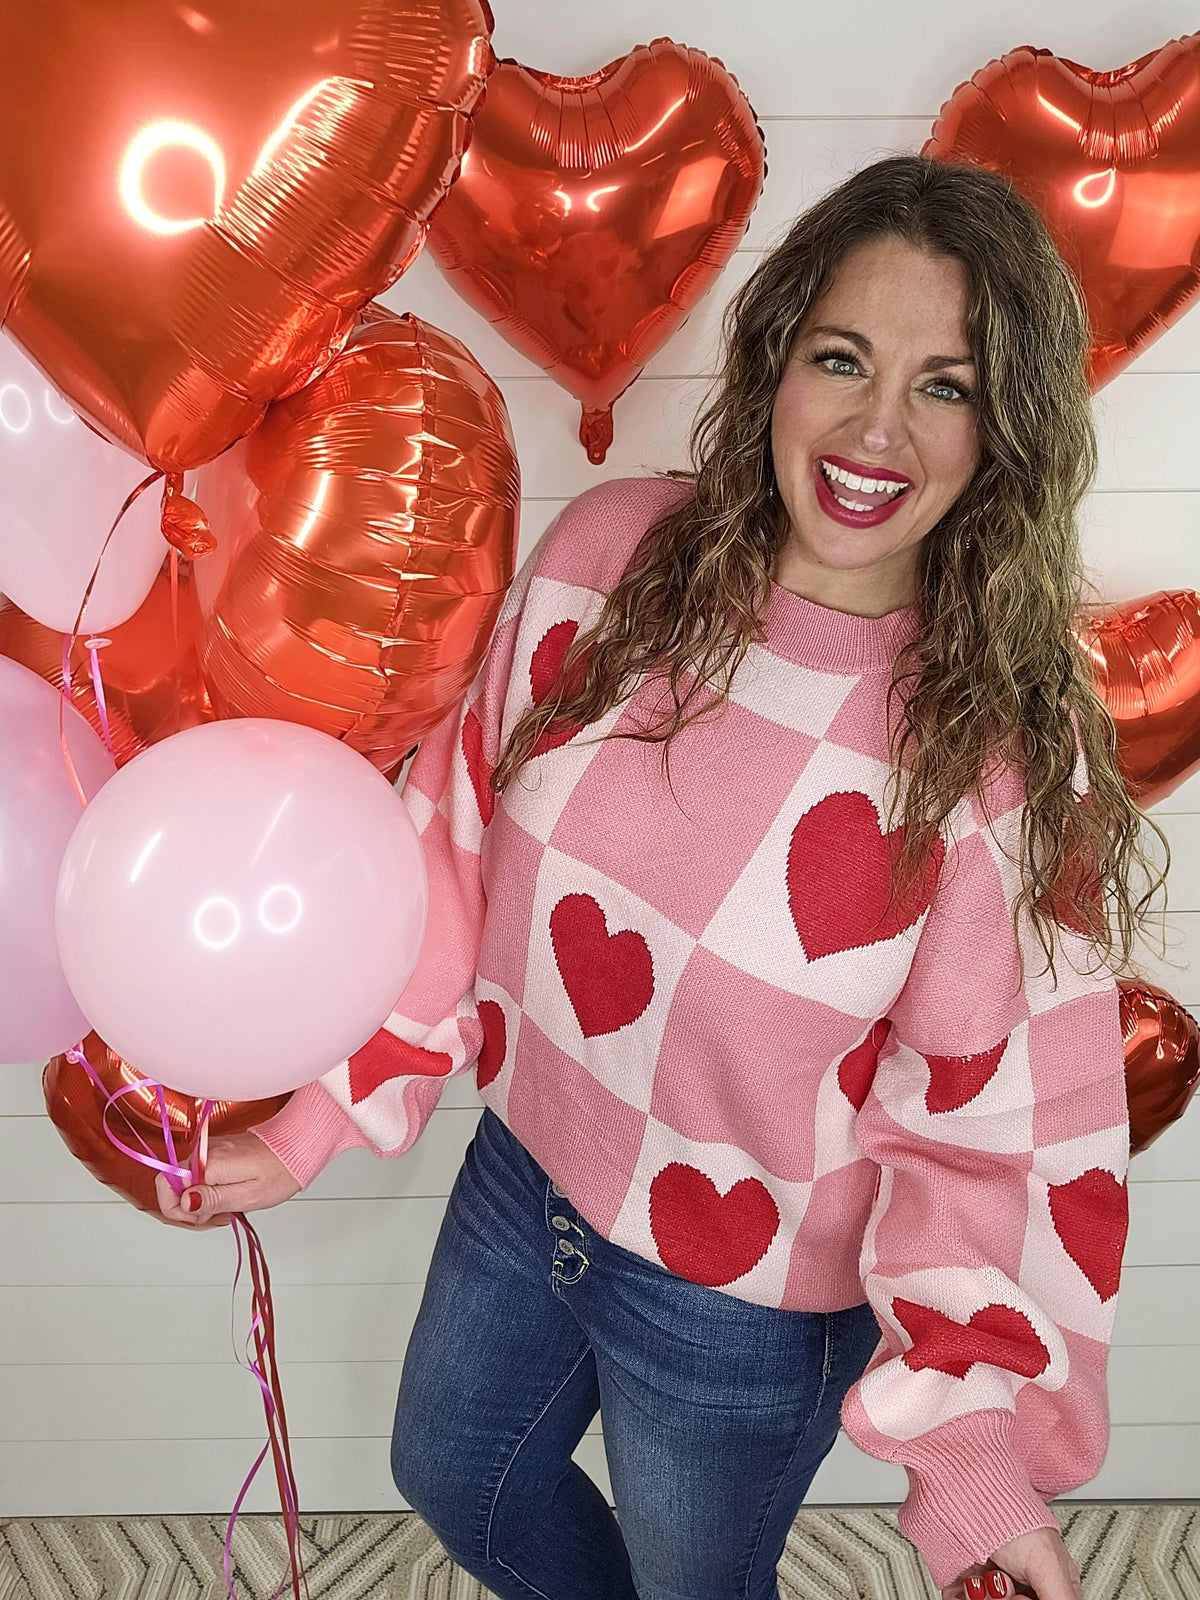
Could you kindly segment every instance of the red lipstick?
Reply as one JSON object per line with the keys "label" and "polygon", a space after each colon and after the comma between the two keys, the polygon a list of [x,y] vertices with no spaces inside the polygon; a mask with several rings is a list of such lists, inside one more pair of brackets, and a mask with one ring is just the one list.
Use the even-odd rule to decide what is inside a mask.
{"label": "red lipstick", "polygon": [[[880,468],[872,469],[837,456],[828,454],[813,459],[813,469],[817,499],[822,510],[834,520],[845,526],[856,528],[872,527],[887,520],[907,496],[907,490],[895,495],[889,500],[867,511],[853,511],[840,504],[821,466],[822,459],[847,471],[852,471],[861,476],[911,485],[911,480]],[[846,494],[854,494],[853,490],[845,490]]]}

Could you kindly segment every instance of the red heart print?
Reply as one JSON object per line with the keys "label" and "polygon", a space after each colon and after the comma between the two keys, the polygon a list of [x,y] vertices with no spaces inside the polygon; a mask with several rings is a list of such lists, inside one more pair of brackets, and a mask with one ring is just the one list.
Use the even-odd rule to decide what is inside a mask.
{"label": "red heart print", "polygon": [[552,625],[541,638],[532,655],[529,671],[532,698],[535,706],[542,703],[553,686],[567,652],[578,631],[578,620],[566,619]]}
{"label": "red heart print", "polygon": [[650,1226],[661,1261],[667,1268],[694,1283],[712,1287],[728,1284],[745,1275],[763,1258],[777,1232],[780,1218],[777,1206],[766,1187],[754,1176],[737,1181],[723,1197],[706,1174],[687,1164],[674,1162],[661,1169],[652,1181],[649,1193]]}
{"label": "red heart print", "polygon": [[362,1048],[349,1058],[350,1096],[352,1105],[359,1103],[385,1082],[404,1075],[445,1076],[451,1071],[452,1061],[448,1053],[427,1051],[409,1044],[382,1027]]}
{"label": "red heart print", "polygon": [[462,748],[483,825],[488,826],[494,813],[495,793],[489,786],[490,770],[484,757],[482,724],[476,713],[471,709],[464,717],[461,738]]}
{"label": "red heart print", "polygon": [[891,1031],[890,1019],[880,1019],[875,1022],[866,1038],[843,1057],[838,1067],[839,1086],[856,1111],[860,1111],[871,1088],[877,1068],[879,1055]]}
{"label": "red heart print", "polygon": [[944,106],[920,154],[954,164],[965,162],[999,172],[1035,206],[1084,292],[1092,331],[1090,362],[1093,389],[1105,385],[1198,301],[1200,285],[1200,33],[1192,33],[1111,70],[1095,69],[1025,44],[988,63],[959,85]]}
{"label": "red heart print", "polygon": [[884,837],[875,805],[865,793],[853,791],[829,793],[802,815],[792,832],[786,870],[789,909],[806,957],[810,962],[826,955],[889,940],[916,922],[930,904],[944,857],[944,845],[939,836],[927,862],[924,877],[886,912],[891,865],[903,842],[903,824]]}
{"label": "red heart print", "polygon": [[1103,1302],[1117,1293],[1128,1226],[1128,1191],[1126,1182],[1120,1182],[1105,1168],[1091,1168],[1069,1182],[1049,1187],[1049,1204],[1053,1223],[1066,1252],[1085,1275]]}
{"label": "red heart print", "polygon": [[483,1029],[484,1039],[477,1066],[477,1088],[481,1090],[492,1082],[502,1069],[506,1052],[506,1022],[502,1007],[494,1000],[486,999],[479,1002],[477,1009]]}
{"label": "red heart print", "polygon": [[928,1306],[898,1298],[893,1300],[893,1313],[914,1342],[903,1355],[904,1364],[914,1371],[932,1368],[962,1379],[974,1363],[983,1362],[1032,1378],[1043,1372],[1050,1363],[1049,1353],[1024,1313],[1002,1303],[992,1303],[973,1314],[965,1325]]}
{"label": "red heart print", "polygon": [[577,893],[564,896],[553,908],[549,921],[551,940],[562,981],[585,1039],[612,1033],[638,1019],[647,1008],[654,994],[653,961],[644,936],[631,928],[609,935],[603,910],[590,894]]}
{"label": "red heart print", "polygon": [[[539,642],[530,661],[529,674],[534,706],[540,706],[555,686],[565,657],[578,631],[578,620],[566,619],[551,626]],[[542,733],[529,754],[530,760],[569,741],[585,725],[581,723]],[[586,673],[587,655],[572,670],[565,687],[567,695],[576,692]]]}
{"label": "red heart print", "polygon": [[963,1056],[923,1055],[930,1071],[930,1082],[925,1095],[926,1108],[931,1114],[957,1110],[975,1098],[995,1074],[1008,1042],[1006,1037],[984,1052]]}

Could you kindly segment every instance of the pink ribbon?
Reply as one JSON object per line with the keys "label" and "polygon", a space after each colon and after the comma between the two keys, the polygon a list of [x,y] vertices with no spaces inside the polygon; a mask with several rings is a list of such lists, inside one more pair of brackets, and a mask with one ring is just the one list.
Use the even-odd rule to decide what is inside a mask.
{"label": "pink ribbon", "polygon": [[[102,561],[116,529],[123,517],[141,494],[164,473],[157,469],[139,483],[126,497],[107,534],[87,585],[70,635],[64,645],[63,699],[59,706],[58,732],[60,745],[67,771],[82,807],[86,808],[88,802],[68,747],[64,723],[64,711],[66,699],[70,692],[70,654],[81,629],[84,613],[98,577]],[[101,688],[98,692],[98,703],[101,707],[101,719],[107,735],[107,720]],[[98,669],[93,655],[93,682],[98,679]]]}
{"label": "pink ribbon", "polygon": [[[253,1375],[260,1388],[268,1429],[268,1439],[252,1466],[236,1498],[227,1524],[223,1555],[223,1569],[229,1600],[237,1600],[232,1571],[232,1546],[234,1526],[247,1493],[269,1452],[273,1454],[288,1544],[293,1594],[299,1600],[301,1580],[308,1595],[307,1579],[301,1563],[298,1502],[274,1360],[273,1313],[265,1261],[257,1235],[243,1213],[232,1213],[230,1218],[237,1247],[237,1264],[234,1281],[235,1294],[244,1267],[243,1234],[254,1287],[254,1308],[243,1359],[234,1340],[235,1360]],[[287,1582],[286,1577],[275,1590],[270,1600],[280,1600]],[[269,1365],[271,1377],[263,1370]]]}
{"label": "pink ribbon", "polygon": [[[104,1131],[110,1142],[126,1156],[142,1165],[164,1174],[176,1195],[181,1195],[186,1187],[202,1180],[202,1173],[192,1163],[186,1166],[180,1163],[175,1148],[173,1135],[161,1086],[151,1084],[147,1079],[124,1085],[110,1093],[89,1062],[80,1044],[66,1052],[66,1058],[82,1068],[95,1089],[106,1097],[101,1119]],[[156,1091],[169,1161],[159,1159],[131,1121],[125,1117],[126,1125],[142,1147],[140,1151],[128,1144],[114,1132],[108,1121],[109,1113],[123,1097],[152,1086]],[[201,1131],[211,1113],[214,1101],[204,1100],[200,1116]],[[199,1137],[191,1159],[194,1164],[200,1143]]]}
{"label": "pink ribbon", "polygon": [[84,642],[90,658],[90,674],[104,742],[109,754],[115,757],[102,678],[99,665],[99,650],[112,642],[105,638],[90,638]]}
{"label": "pink ribbon", "polygon": [[[288,1543],[290,1576],[294,1600],[309,1593],[301,1556],[298,1499],[275,1355],[274,1316],[269,1273],[260,1240],[244,1213],[229,1214],[237,1250],[231,1316],[236,1308],[236,1292],[247,1260],[253,1287],[252,1314],[243,1360],[234,1341],[235,1359],[253,1375],[261,1391],[268,1437],[236,1496],[227,1525],[223,1551],[223,1569],[229,1600],[238,1600],[233,1578],[232,1542],[235,1524],[245,1499],[268,1453],[272,1454]],[[110,1092],[88,1060],[81,1043],[66,1051],[66,1059],[82,1068],[95,1089],[105,1096],[101,1122],[108,1140],[130,1159],[165,1175],[174,1193],[181,1196],[185,1189],[203,1182],[209,1123],[214,1104],[211,1099],[201,1102],[196,1139],[185,1165],[177,1150],[163,1086],[144,1078]],[[133,1122],[123,1114],[119,1102],[128,1094],[154,1089],[168,1159],[164,1162],[153,1151]],[[107,1118],[115,1107],[142,1150],[135,1148],[115,1133]],[[279,1600],[287,1583],[285,1577],[270,1599]]]}

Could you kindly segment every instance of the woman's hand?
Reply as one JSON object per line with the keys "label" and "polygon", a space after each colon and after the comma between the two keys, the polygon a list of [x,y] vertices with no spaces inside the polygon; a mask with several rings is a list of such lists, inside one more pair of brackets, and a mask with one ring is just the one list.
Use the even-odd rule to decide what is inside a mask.
{"label": "woman's hand", "polygon": [[163,1174],[156,1175],[156,1189],[161,1215],[170,1223],[196,1228],[228,1225],[230,1213],[263,1209],[282,1203],[297,1192],[301,1185],[263,1141],[253,1131],[241,1134],[216,1136],[210,1140],[203,1184],[186,1189],[180,1197],[175,1195]]}
{"label": "woman's hand", "polygon": [[1039,1600],[1083,1600],[1079,1571],[1057,1528],[1038,1528],[1003,1544],[992,1555],[989,1566],[975,1565],[969,1568],[951,1585],[941,1590],[942,1600],[1003,1600],[1007,1596],[1029,1596]]}

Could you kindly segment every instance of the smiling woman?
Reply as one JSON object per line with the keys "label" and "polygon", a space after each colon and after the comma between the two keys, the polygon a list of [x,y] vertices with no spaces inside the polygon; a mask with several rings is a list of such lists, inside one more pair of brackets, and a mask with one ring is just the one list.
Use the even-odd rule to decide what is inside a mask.
{"label": "smiling woman", "polygon": [[[963,380],[976,372],[966,332],[967,280],[961,263],[891,236],[867,242],[850,253],[802,326],[777,391],[770,427],[777,486],[791,521],[790,537],[777,557],[774,580],[829,606],[879,615],[913,600],[918,588],[917,557],[921,542],[962,493],[979,462],[974,389]],[[963,356],[926,355],[930,347],[964,349]],[[843,530],[882,530],[856,540]]]}
{"label": "smiling woman", "polygon": [[[1020,845],[1022,883],[1012,921],[1025,915],[1053,970],[1056,912],[1089,931],[1102,957],[1124,966],[1165,880],[1144,847],[1143,823],[1168,848],[1157,826],[1133,805],[1115,760],[1115,729],[1072,632],[1084,589],[1076,511],[1095,475],[1097,454],[1086,369],[1090,332],[1083,295],[1036,211],[1001,177],[983,169],[902,154],[859,171],[804,212],[726,307],[724,367],[692,434],[694,494],[651,526],[593,622],[573,639],[557,694],[549,694],[512,729],[491,781],[501,791],[548,730],[598,721],[640,673],[654,672],[669,685],[671,708],[635,737],[669,745],[686,722],[716,711],[703,686],[729,683],[754,640],[775,584],[840,611],[880,617],[916,603],[922,624],[895,663],[888,821],[902,823],[894,871],[897,896],[919,881],[932,842],[966,794],[979,793],[999,751],[1023,769],[1027,795]],[[882,511],[841,505],[817,464],[822,456],[855,477],[904,476],[912,486]],[[1081,759],[1088,770],[1088,804],[1079,806],[1071,777]]]}
{"label": "smiling woman", "polygon": [[[216,1146],[192,1222],[283,1200],[353,1144],[399,1155],[420,1136],[449,1076],[475,1066],[485,1110],[450,1197],[404,1364],[391,1448],[394,1482],[458,1562],[503,1600],[537,1594],[592,1600],[779,1600],[775,1568],[795,1514],[839,1430],[910,1479],[898,1520],[951,1600],[992,1562],[1046,1600],[1078,1600],[1079,1581],[1047,1498],[1095,1477],[1106,1447],[1105,1362],[1127,1228],[1128,1115],[1119,1009],[1102,899],[1130,932],[1139,820],[1112,762],[1111,725],[1070,634],[1081,577],[1075,512],[1094,465],[1081,301],[1035,212],[994,175],[905,155],[867,167],[804,213],[732,301],[721,377],[694,434],[694,472],[598,484],[564,508],[515,579],[465,701],[421,742],[404,787],[430,866],[430,927],[417,970],[383,1030],[252,1134]],[[617,1516],[571,1453],[599,1410]],[[1035,920],[1051,962],[1036,964]]]}

